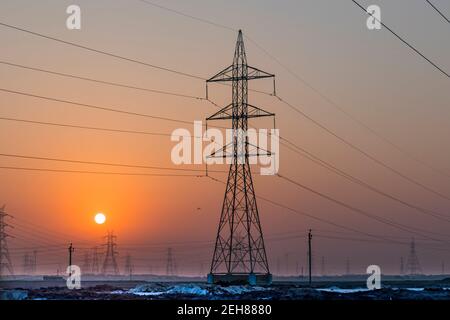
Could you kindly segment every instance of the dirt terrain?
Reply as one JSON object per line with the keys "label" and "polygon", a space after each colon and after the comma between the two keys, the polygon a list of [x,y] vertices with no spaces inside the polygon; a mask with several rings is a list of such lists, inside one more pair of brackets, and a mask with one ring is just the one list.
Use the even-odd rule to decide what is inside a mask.
{"label": "dirt terrain", "polygon": [[276,282],[270,286],[265,287],[257,286],[235,285],[229,286],[209,285],[203,282],[156,282],[134,281],[87,281],[82,284],[82,288],[77,290],[69,290],[66,286],[64,281],[6,281],[0,282],[0,299],[59,300],[128,300],[147,299],[154,300],[177,299],[197,300],[202,299],[215,300],[219,299],[280,300],[450,300],[450,280],[446,279],[435,281],[395,281],[385,282],[380,290],[368,290],[363,282],[358,281],[338,282],[315,282],[313,288],[309,288],[305,283],[283,282]]}

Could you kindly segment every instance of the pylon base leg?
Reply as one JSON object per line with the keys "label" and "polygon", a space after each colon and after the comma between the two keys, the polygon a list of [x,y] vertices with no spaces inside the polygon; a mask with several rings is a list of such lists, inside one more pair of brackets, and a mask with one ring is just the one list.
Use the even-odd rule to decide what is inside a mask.
{"label": "pylon base leg", "polygon": [[253,273],[249,274],[232,274],[234,273],[217,274],[209,273],[207,277],[208,283],[213,284],[223,284],[227,285],[234,284],[238,284],[261,285],[272,285],[272,276],[270,273],[266,274],[257,274]]}

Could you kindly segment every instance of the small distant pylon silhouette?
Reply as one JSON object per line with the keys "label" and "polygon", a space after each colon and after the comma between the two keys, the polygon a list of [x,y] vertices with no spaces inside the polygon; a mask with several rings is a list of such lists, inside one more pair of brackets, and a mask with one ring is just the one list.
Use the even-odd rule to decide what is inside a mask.
{"label": "small distant pylon silhouette", "polygon": [[167,253],[167,258],[166,271],[166,275],[169,276],[173,276],[176,274],[174,258],[173,257],[172,248],[168,248]]}
{"label": "small distant pylon silhouette", "polygon": [[93,250],[92,255],[92,274],[99,274],[100,272],[99,260],[98,247],[95,247],[91,250]]}
{"label": "small distant pylon silhouette", "polygon": [[116,239],[117,237],[112,233],[114,232],[108,232],[106,237],[104,238],[108,241],[102,246],[106,246],[106,250],[105,259],[103,265],[102,272],[104,275],[111,274],[117,275],[119,274],[119,270],[116,259],[117,252],[116,249],[117,244],[116,243]]}
{"label": "small distant pylon silhouette", "polygon": [[84,254],[82,269],[81,269],[85,274],[90,272],[91,268],[91,264],[89,252],[86,251]]}
{"label": "small distant pylon silhouette", "polygon": [[34,250],[33,252],[33,256],[31,258],[30,264],[31,272],[32,274],[36,274],[37,268],[37,250]]}
{"label": "small distant pylon silhouette", "polygon": [[410,246],[410,250],[408,258],[406,267],[409,274],[412,275],[417,275],[422,273],[422,272],[418,258],[417,254],[416,253],[415,240],[413,237]]}
{"label": "small distant pylon silhouette", "polygon": [[128,253],[127,253],[125,261],[124,274],[129,276],[130,280],[132,279],[133,271],[133,267],[131,255]]}
{"label": "small distant pylon silhouette", "polygon": [[10,275],[14,275],[12,263],[10,257],[7,241],[7,239],[10,235],[7,234],[6,229],[7,227],[11,227],[5,222],[5,217],[10,217],[10,215],[5,212],[5,206],[3,205],[0,209],[0,278],[4,276],[7,269]]}
{"label": "small distant pylon silhouette", "polygon": [[29,253],[25,253],[23,257],[23,272],[26,276],[27,275],[31,274],[31,258]]}
{"label": "small distant pylon silhouette", "polygon": [[351,271],[350,264],[350,260],[348,257],[346,260],[346,275],[350,275]]}

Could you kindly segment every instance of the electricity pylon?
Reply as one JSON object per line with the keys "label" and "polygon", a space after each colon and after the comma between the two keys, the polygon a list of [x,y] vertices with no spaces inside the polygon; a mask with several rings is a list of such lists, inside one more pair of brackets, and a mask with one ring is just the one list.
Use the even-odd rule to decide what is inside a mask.
{"label": "electricity pylon", "polygon": [[82,269],[81,269],[84,274],[86,274],[90,273],[91,268],[90,257],[89,252],[86,251],[84,254]]}
{"label": "electricity pylon", "polygon": [[131,256],[129,253],[126,255],[124,271],[124,275],[128,275],[130,280],[132,279],[133,269],[132,261]]}
{"label": "electricity pylon", "polygon": [[31,265],[31,258],[29,254],[30,253],[25,253],[23,257],[23,273],[26,275],[30,275],[31,273],[32,266]]}
{"label": "electricity pylon", "polygon": [[93,248],[92,261],[92,273],[95,274],[99,274],[100,270],[99,263],[98,248],[96,247]]}
{"label": "electricity pylon", "polygon": [[410,252],[408,256],[406,267],[407,270],[410,275],[414,275],[421,274],[422,272],[418,258],[416,253],[415,242],[414,238],[413,238],[410,245]]}
{"label": "electricity pylon", "polygon": [[233,64],[206,81],[208,99],[208,83],[223,82],[232,84],[232,102],[205,120],[232,120],[232,142],[213,152],[209,157],[218,158],[231,158],[230,166],[220,220],[215,243],[215,247],[208,279],[209,283],[243,281],[251,284],[260,283],[271,284],[271,276],[267,259],[263,236],[249,162],[250,151],[255,156],[262,155],[271,156],[271,153],[250,143],[247,134],[249,118],[264,117],[274,117],[275,115],[248,103],[248,81],[256,79],[269,78],[275,79],[273,75],[248,65],[245,50],[242,32],[239,30],[234,56]]}
{"label": "electricity pylon", "polygon": [[10,257],[7,241],[7,237],[11,236],[6,232],[6,228],[11,226],[6,223],[5,220],[6,217],[11,216],[5,212],[5,206],[3,205],[0,209],[0,279],[5,275],[5,271],[8,270],[9,274],[12,275],[14,274],[12,263]]}
{"label": "electricity pylon", "polygon": [[112,233],[114,232],[108,232],[106,237],[104,238],[108,241],[102,246],[106,246],[106,250],[105,259],[103,265],[102,272],[104,275],[111,274],[117,275],[119,274],[119,270],[116,259],[116,253],[117,255],[116,246],[117,246],[116,241],[115,243],[117,237]]}

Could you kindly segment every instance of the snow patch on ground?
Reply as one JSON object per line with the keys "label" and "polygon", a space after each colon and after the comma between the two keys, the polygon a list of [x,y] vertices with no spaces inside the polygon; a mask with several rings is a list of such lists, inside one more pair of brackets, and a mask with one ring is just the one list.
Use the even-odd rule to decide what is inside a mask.
{"label": "snow patch on ground", "polygon": [[110,293],[116,294],[131,294],[141,296],[177,295],[178,294],[202,296],[211,295],[240,295],[245,293],[265,291],[266,290],[272,290],[269,288],[254,286],[241,286],[237,285],[231,286],[202,286],[191,284],[186,284],[184,285],[176,285],[167,287],[148,285],[141,285],[127,291],[117,290]]}
{"label": "snow patch on ground", "polygon": [[328,288],[316,289],[318,291],[328,292],[337,293],[347,293],[364,292],[369,291],[369,289],[367,288],[355,288],[347,289],[336,287],[332,287]]}

